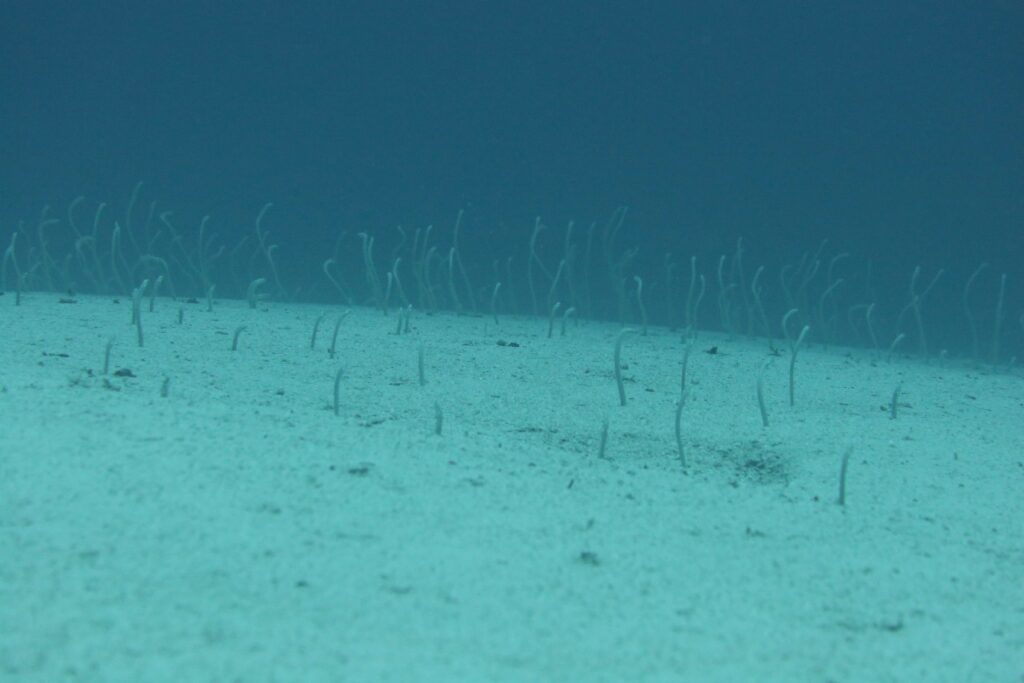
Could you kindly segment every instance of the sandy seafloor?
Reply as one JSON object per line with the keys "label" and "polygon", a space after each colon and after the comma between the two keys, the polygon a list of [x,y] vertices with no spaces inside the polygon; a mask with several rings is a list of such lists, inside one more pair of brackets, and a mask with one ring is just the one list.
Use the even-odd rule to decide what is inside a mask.
{"label": "sandy seafloor", "polygon": [[[762,427],[755,397],[756,372],[769,357],[765,340],[701,333],[691,356],[682,428],[688,468],[677,457],[673,426],[683,348],[679,334],[658,327],[626,339],[623,350],[628,405],[620,408],[611,369],[616,325],[586,322],[548,339],[546,320],[413,314],[410,334],[395,335],[396,316],[357,307],[341,325],[335,359],[326,350],[339,308],[218,301],[214,309],[162,299],[144,316],[145,347],[137,347],[128,301],[86,296],[62,305],[55,294],[27,294],[19,308],[7,294],[0,306],[0,681],[62,681],[1021,681],[1024,674],[1024,380],[1014,368],[992,369],[820,346],[803,348],[796,364],[796,406],[787,405],[787,357],[776,358],[764,373],[770,427]],[[851,443],[845,507],[836,504],[839,462]],[[101,376],[105,343],[112,336],[111,371],[129,368],[135,377]],[[340,416],[331,409],[334,376],[342,368]],[[423,344],[427,385],[417,383],[417,348]],[[898,419],[889,418],[889,397],[902,382]],[[605,458],[597,457],[603,419],[610,425]],[[315,350],[309,349],[313,323],[327,312]],[[435,435],[435,401],[443,411],[443,434]],[[229,350],[237,326],[245,325],[236,352]]]}

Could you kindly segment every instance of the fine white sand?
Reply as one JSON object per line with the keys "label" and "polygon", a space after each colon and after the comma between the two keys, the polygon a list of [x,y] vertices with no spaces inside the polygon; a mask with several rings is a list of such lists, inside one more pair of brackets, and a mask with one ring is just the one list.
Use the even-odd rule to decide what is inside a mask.
{"label": "fine white sand", "polygon": [[[796,406],[787,405],[788,356],[774,358],[763,376],[771,426],[762,428],[755,395],[757,372],[769,356],[766,341],[701,333],[692,352],[682,428],[688,470],[680,465],[673,430],[683,350],[680,336],[659,328],[627,338],[622,352],[628,405],[620,408],[611,368],[617,326],[586,322],[548,339],[546,320],[413,314],[410,335],[395,335],[396,316],[358,307],[341,323],[335,359],[326,351],[339,309],[303,305],[181,304],[163,299],[143,315],[146,346],[138,348],[127,302],[89,296],[61,305],[55,295],[29,294],[17,308],[11,295],[0,298],[0,675],[2,681],[1019,681],[1024,674],[1024,382],[1019,374],[842,349],[804,348],[796,362]],[[845,507],[836,504],[841,457],[851,444]],[[417,348],[425,349],[427,385],[417,382]],[[890,419],[889,398],[902,382],[898,419]],[[112,336],[111,375],[101,376],[105,344]],[[343,369],[337,417],[331,399],[337,369]],[[313,322],[326,312],[315,350],[309,349]],[[605,458],[597,457],[603,421],[609,424]],[[435,402],[443,413],[443,434],[435,435]],[[230,351],[233,332],[242,324],[238,351]]]}

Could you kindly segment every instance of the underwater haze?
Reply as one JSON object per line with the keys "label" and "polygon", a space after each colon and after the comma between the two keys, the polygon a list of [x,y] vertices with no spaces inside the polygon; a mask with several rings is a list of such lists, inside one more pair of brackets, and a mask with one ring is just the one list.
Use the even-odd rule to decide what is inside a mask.
{"label": "underwater haze", "polygon": [[656,279],[664,252],[673,252],[681,273],[695,254],[711,279],[717,259],[746,241],[748,276],[762,263],[776,270],[829,241],[822,254],[849,253],[838,296],[865,300],[864,269],[874,261],[874,287],[907,293],[914,266],[922,265],[923,279],[943,269],[933,300],[956,299],[974,268],[988,262],[975,295],[994,306],[1001,272],[1015,301],[1021,301],[1024,210],[1024,56],[1018,40],[1024,29],[1024,7],[1014,2],[943,4],[904,1],[855,3],[313,2],[44,2],[4,2],[0,17],[0,155],[0,229],[35,220],[44,205],[59,219],[78,195],[88,216],[101,201],[120,218],[136,183],[143,182],[138,223],[154,199],[192,234],[205,214],[226,246],[250,232],[263,204],[275,204],[269,219],[289,288],[324,286],[306,279],[341,232],[376,234],[380,256],[399,242],[396,225],[412,231],[430,224],[446,244],[459,209],[465,211],[461,250],[479,285],[492,284],[491,260],[513,257],[522,265],[536,216],[552,228],[541,242],[551,271],[557,266],[562,230],[573,219],[578,234],[622,205],[630,208],[623,247],[638,247],[637,261]]}

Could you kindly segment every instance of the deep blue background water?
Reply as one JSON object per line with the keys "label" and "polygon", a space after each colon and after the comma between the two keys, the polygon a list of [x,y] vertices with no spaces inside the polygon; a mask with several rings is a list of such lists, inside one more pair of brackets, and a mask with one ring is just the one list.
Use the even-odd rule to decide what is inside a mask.
{"label": "deep blue background water", "polygon": [[620,2],[248,2],[10,0],[0,7],[0,237],[48,203],[58,214],[78,194],[123,208],[136,181],[144,181],[143,204],[155,198],[191,226],[207,213],[225,242],[249,230],[261,205],[275,202],[266,226],[279,242],[284,277],[296,283],[317,268],[339,231],[372,231],[383,245],[395,242],[394,226],[436,225],[443,242],[458,210],[467,209],[461,248],[475,280],[488,280],[492,258],[522,257],[535,215],[551,226],[540,244],[553,268],[566,221],[602,221],[620,204],[631,208],[620,242],[640,247],[637,268],[654,282],[667,249],[681,265],[696,253],[710,278],[713,261],[744,236],[748,272],[763,262],[776,283],[778,268],[830,239],[825,253],[848,252],[849,281],[872,259],[880,298],[891,292],[890,318],[902,303],[913,266],[948,271],[932,296],[931,324],[955,336],[962,283],[981,260],[992,263],[976,289],[979,302],[994,301],[998,273],[1008,272],[1007,335],[1024,305],[1024,40],[1024,4],[1017,2]]}

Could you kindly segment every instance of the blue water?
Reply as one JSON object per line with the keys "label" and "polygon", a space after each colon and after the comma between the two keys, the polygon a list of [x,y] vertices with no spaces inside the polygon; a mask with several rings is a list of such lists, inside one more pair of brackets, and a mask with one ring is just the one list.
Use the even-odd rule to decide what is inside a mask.
{"label": "blue water", "polygon": [[[566,225],[572,220],[576,285],[591,268],[591,316],[637,319],[634,276],[644,279],[654,321],[680,325],[692,255],[709,283],[701,324],[763,334],[745,297],[757,266],[765,265],[763,294],[773,330],[791,305],[781,279],[811,277],[797,304],[806,322],[824,322],[833,341],[868,344],[854,317],[875,302],[883,344],[905,331],[908,350],[919,349],[910,291],[913,268],[921,266],[918,295],[941,269],[935,288],[921,300],[929,352],[973,353],[963,301],[967,279],[985,262],[967,297],[986,350],[997,341],[1001,363],[1022,352],[1024,184],[1024,6],[1016,2],[945,3],[897,2],[538,3],[276,2],[184,2],[4,2],[0,11],[0,240],[25,220],[24,268],[42,207],[61,222],[47,229],[53,259],[74,253],[66,207],[80,194],[80,221],[89,225],[99,202],[108,202],[99,234],[108,242],[116,221],[151,239],[160,221],[144,226],[153,201],[193,245],[202,216],[210,215],[207,235],[229,252],[254,231],[255,216],[270,202],[265,225],[277,249],[283,297],[331,299],[333,289],[320,274],[323,260],[336,254],[357,302],[369,299],[357,233],[372,235],[381,278],[395,256],[411,267],[413,231],[431,225],[440,260],[447,255],[457,212],[465,210],[459,248],[468,279],[462,296],[483,310],[499,277],[519,296],[499,303],[526,313],[528,245],[536,216],[548,227],[537,239],[542,304],[563,256]],[[594,221],[603,226],[621,205],[630,209],[613,251],[638,250],[622,273],[628,306],[620,307],[599,242],[585,262],[586,231]],[[220,295],[241,295],[238,282],[265,275],[258,261],[229,273],[225,256],[212,266]],[[43,281],[38,271],[27,287],[98,289],[82,271]],[[724,284],[739,313],[720,314],[716,265],[726,255]],[[149,247],[125,241],[127,270]],[[514,274],[494,275],[494,262],[510,259]],[[133,218],[126,216],[133,188],[142,181]],[[1001,274],[1007,273],[1002,316],[997,316]],[[453,307],[440,275],[440,307]],[[152,251],[171,252],[166,230]],[[734,258],[739,237],[745,245],[741,268]],[[842,278],[822,305],[820,296]]]}

